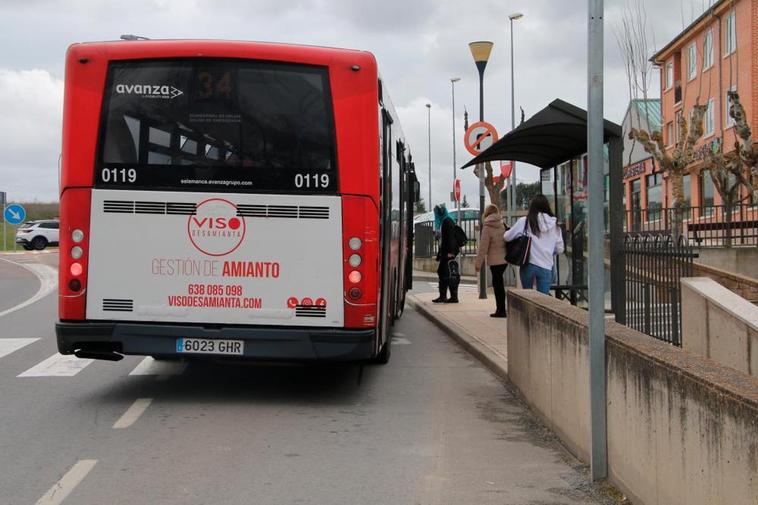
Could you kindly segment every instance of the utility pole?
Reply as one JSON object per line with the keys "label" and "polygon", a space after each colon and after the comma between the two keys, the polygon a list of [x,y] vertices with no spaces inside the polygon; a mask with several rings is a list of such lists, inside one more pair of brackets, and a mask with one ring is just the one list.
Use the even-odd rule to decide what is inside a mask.
{"label": "utility pole", "polygon": [[432,176],[431,153],[431,139],[430,118],[431,104],[427,102],[426,106],[428,110],[428,181],[429,201],[428,205],[431,210],[433,208],[432,197]]}
{"label": "utility pole", "polygon": [[591,439],[591,477],[596,481],[607,477],[607,426],[605,340],[604,228],[604,164],[603,155],[604,135],[603,112],[604,66],[603,57],[604,7],[603,0],[588,0],[588,117],[587,130],[588,160],[589,237],[588,282],[589,304],[590,419]]}
{"label": "utility pole", "polygon": [[[450,78],[452,95],[452,120],[453,142],[453,182],[455,188],[455,182],[457,179],[456,150],[456,141],[455,118],[455,82],[460,81],[459,77]],[[461,219],[461,214],[460,201],[456,199],[456,209],[457,213],[456,218],[457,224],[460,225]]]}
{"label": "utility pole", "polygon": [[[514,61],[514,39],[513,35],[514,27],[514,21],[524,16],[519,12],[509,15],[510,25],[511,73],[511,132],[515,127],[515,84]],[[509,189],[506,194],[508,195],[508,208],[510,216],[510,224],[515,223],[516,203],[516,161],[511,159],[511,170],[509,176]]]}

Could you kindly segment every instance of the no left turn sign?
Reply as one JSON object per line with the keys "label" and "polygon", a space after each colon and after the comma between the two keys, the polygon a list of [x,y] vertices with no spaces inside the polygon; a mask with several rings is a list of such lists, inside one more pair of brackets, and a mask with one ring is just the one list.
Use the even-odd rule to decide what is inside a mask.
{"label": "no left turn sign", "polygon": [[464,141],[466,149],[473,155],[476,156],[488,148],[498,140],[498,136],[494,126],[486,122],[481,121],[471,125],[466,131]]}

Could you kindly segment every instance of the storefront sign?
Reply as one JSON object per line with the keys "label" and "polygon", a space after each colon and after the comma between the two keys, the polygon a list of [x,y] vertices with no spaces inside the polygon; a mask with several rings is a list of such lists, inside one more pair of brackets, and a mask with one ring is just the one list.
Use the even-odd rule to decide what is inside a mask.
{"label": "storefront sign", "polygon": [[627,179],[639,176],[645,173],[644,162],[640,162],[633,165],[624,168],[623,179]]}

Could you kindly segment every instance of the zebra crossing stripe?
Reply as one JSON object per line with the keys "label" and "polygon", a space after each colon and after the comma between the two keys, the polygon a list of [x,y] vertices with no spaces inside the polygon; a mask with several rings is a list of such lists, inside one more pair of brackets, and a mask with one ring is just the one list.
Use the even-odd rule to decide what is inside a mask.
{"label": "zebra crossing stripe", "polygon": [[187,363],[183,361],[158,361],[151,357],[146,357],[128,374],[131,376],[158,375],[158,376],[181,375],[187,367]]}
{"label": "zebra crossing stripe", "polygon": [[8,355],[40,339],[38,338],[4,338],[0,340],[0,358]]}
{"label": "zebra crossing stripe", "polygon": [[54,354],[54,355],[17,376],[20,377],[70,377],[76,375],[95,360],[89,359],[82,359],[72,355],[68,355]]}

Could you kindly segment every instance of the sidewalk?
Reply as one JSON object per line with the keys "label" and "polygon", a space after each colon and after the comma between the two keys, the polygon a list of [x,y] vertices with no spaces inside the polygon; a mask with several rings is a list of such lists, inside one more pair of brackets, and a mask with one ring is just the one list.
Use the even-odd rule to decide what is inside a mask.
{"label": "sidewalk", "polygon": [[495,309],[494,295],[490,292],[486,300],[480,300],[476,294],[460,292],[459,296],[460,304],[435,304],[430,301],[437,297],[437,293],[425,293],[411,294],[408,298],[410,305],[454,339],[501,378],[507,378],[507,334],[506,319],[488,317]]}

